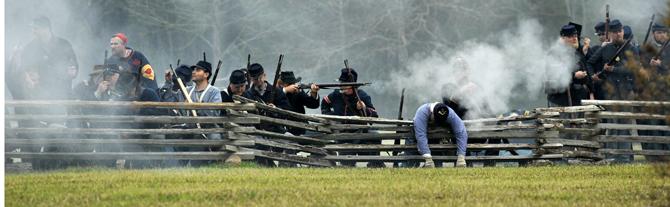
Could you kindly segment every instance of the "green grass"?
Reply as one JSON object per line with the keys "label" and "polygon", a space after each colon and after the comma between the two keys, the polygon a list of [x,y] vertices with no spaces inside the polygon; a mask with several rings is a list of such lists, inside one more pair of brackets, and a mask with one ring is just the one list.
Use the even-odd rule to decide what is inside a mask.
{"label": "green grass", "polygon": [[52,172],[5,175],[5,200],[7,206],[249,206],[646,206],[667,205],[670,183],[650,165],[616,165],[612,166],[566,166],[515,168],[369,169],[284,169],[280,168],[274,169],[250,167],[223,168],[134,170],[90,169],[76,169]]}

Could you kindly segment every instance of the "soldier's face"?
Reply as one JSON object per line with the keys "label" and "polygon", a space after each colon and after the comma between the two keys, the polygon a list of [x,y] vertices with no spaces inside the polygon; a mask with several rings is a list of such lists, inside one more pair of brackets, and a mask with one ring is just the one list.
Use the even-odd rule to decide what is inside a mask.
{"label": "soldier's face", "polygon": [[609,32],[609,39],[612,41],[623,41],[624,35],[623,29],[618,31],[613,31]]}
{"label": "soldier's face", "polygon": [[665,31],[654,31],[653,35],[654,35],[655,40],[660,43],[663,43],[668,40],[668,33]]}
{"label": "soldier's face", "polygon": [[192,73],[192,80],[195,82],[204,81],[202,80],[207,80],[207,78],[209,74],[200,68],[195,68]]}
{"label": "soldier's face", "polygon": [[241,96],[246,90],[246,84],[244,83],[240,83],[242,84],[230,84],[231,93],[235,95],[239,95]]}
{"label": "soldier's face", "polygon": [[261,85],[265,82],[266,78],[266,74],[264,73],[256,77],[252,77],[252,83],[255,85]]}
{"label": "soldier's face", "polygon": [[120,38],[116,37],[114,37],[110,39],[110,48],[112,52],[112,55],[120,57],[124,57],[123,56],[125,52],[125,46]]}
{"label": "soldier's face", "polygon": [[33,33],[35,36],[37,38],[42,41],[46,41],[51,37],[51,33],[48,27],[39,27],[35,26],[34,28],[33,26]]}
{"label": "soldier's face", "polygon": [[340,87],[341,92],[345,94],[346,95],[352,95],[353,93],[353,87],[349,86],[342,86],[344,87]]}
{"label": "soldier's face", "polygon": [[578,36],[575,34],[576,35],[565,36],[561,36],[562,41],[566,44],[576,48],[579,44],[578,40]]}

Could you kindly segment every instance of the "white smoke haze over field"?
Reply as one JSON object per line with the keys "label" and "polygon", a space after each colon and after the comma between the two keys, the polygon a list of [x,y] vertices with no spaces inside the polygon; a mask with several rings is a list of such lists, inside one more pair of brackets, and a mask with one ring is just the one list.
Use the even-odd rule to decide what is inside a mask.
{"label": "white smoke haze over field", "polygon": [[[206,51],[209,60],[215,64],[220,59],[224,61],[215,86],[225,88],[230,71],[246,66],[246,55],[251,53],[252,61],[262,63],[268,73],[268,79],[272,80],[278,54],[285,53],[284,70],[292,70],[306,82],[331,82],[338,77],[344,59],[349,59],[351,66],[357,70],[360,81],[374,83],[362,89],[369,93],[381,117],[396,117],[401,88],[407,88],[404,117],[411,118],[419,104],[430,101],[439,101],[442,95],[455,95],[458,72],[454,58],[460,56],[470,69],[466,74],[482,93],[470,99],[479,114],[499,113],[518,108],[530,109],[547,105],[542,89],[542,80],[559,76],[557,84],[563,80],[560,52],[556,45],[559,28],[570,21],[585,25],[583,35],[597,42],[592,26],[604,19],[605,5],[610,4],[610,17],[631,26],[638,42],[642,42],[651,13],[664,14],[667,7],[667,1],[592,0],[541,1],[525,0],[498,1],[486,0],[346,0],[322,1],[288,0],[9,0],[5,2],[5,60],[11,59],[13,49],[24,45],[32,39],[30,24],[33,18],[42,15],[50,18],[54,34],[70,41],[77,56],[80,71],[74,83],[88,79],[88,74],[96,64],[102,64],[104,50],[109,48],[109,39],[114,33],[123,32],[128,35],[130,46],[145,54],[154,68],[159,85],[163,83],[163,72],[179,58],[185,64],[194,64]],[[321,90],[320,95],[325,96],[331,90]],[[6,92],[5,98],[11,99],[11,94]],[[317,109],[307,113],[320,113]]]}
{"label": "white smoke haze over field", "polygon": [[413,98],[420,102],[438,101],[442,97],[451,97],[466,107],[471,112],[468,118],[479,118],[505,112],[510,110],[509,103],[515,94],[525,94],[529,97],[534,97],[544,93],[545,80],[551,80],[552,85],[547,85],[548,88],[557,89],[569,85],[571,67],[575,64],[574,49],[567,47],[558,40],[547,43],[541,39],[543,30],[537,20],[526,20],[520,22],[517,28],[512,31],[504,31],[491,33],[496,41],[492,43],[485,43],[469,41],[443,54],[432,53],[428,58],[416,58],[410,61],[406,70],[392,75],[391,86],[396,86],[396,90],[405,87],[416,94]]}

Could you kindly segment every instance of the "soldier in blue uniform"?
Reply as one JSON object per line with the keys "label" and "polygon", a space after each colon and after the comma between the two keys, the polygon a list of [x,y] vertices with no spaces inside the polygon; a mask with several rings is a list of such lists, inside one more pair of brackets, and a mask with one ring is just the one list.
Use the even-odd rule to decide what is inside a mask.
{"label": "soldier in blue uniform", "polygon": [[[371,98],[366,92],[361,89],[355,88],[350,86],[346,86],[332,92],[329,95],[325,96],[321,102],[321,110],[322,114],[344,116],[362,116],[366,115],[369,117],[378,117],[376,110],[372,103]],[[347,68],[341,70],[341,74],[338,80],[341,82],[357,82],[357,72],[353,69],[345,69]],[[354,89],[358,94],[357,98]]]}
{"label": "soldier in blue uniform", "polygon": [[233,95],[243,96],[247,89],[247,76],[245,72],[241,69],[238,70],[233,70],[229,78],[229,84],[226,90],[221,91],[222,101],[223,102],[235,102],[232,98]]}
{"label": "soldier in blue uniform", "polygon": [[[255,63],[250,65],[249,74],[252,79],[252,86],[244,93],[244,97],[286,110],[291,110],[291,107],[285,94],[282,90],[272,85],[271,83],[267,82],[267,77],[261,64]],[[285,133],[286,129],[281,126],[270,124],[261,124],[259,129],[281,133]],[[272,117],[279,118],[286,118],[275,114],[259,110],[259,113],[265,114]]]}
{"label": "soldier in blue uniform", "polygon": [[[610,85],[611,90],[605,90],[606,94],[605,98],[612,100],[625,100],[630,99],[634,90],[634,78],[633,74],[629,69],[625,67],[627,61],[629,61],[627,55],[625,55],[626,51],[630,51],[634,57],[639,58],[639,52],[631,45],[625,45],[624,51],[625,52],[614,58],[619,47],[621,47],[625,41],[624,36],[623,25],[619,20],[615,19],[610,22],[609,29],[609,36],[612,43],[605,45],[591,56],[587,62],[587,66],[590,68],[589,71],[594,71],[603,70],[600,79],[605,79],[606,84]],[[612,65],[606,63],[613,57],[615,61]],[[596,68],[602,64],[603,68]]]}
{"label": "soldier in blue uniform", "polygon": [[193,86],[193,82],[191,82],[192,69],[185,65],[181,65],[175,70],[177,77],[174,76],[171,71],[167,71],[165,75],[165,82],[163,86],[158,90],[158,94],[162,102],[177,102],[181,92],[177,79],[178,76],[181,79],[185,87]]}
{"label": "soldier in blue uniform", "polygon": [[580,32],[575,24],[569,24],[563,26],[560,31],[561,40],[564,44],[568,45],[574,49],[574,53],[577,61],[572,67],[571,80],[569,86],[561,90],[553,91],[548,94],[548,99],[551,104],[549,105],[565,106],[581,105],[581,99],[589,99],[589,90],[587,68],[586,69],[584,50],[580,46],[579,40]]}
{"label": "soldier in blue uniform", "polygon": [[[318,94],[319,87],[312,83],[309,94],[304,91],[299,89],[298,83],[299,83],[301,79],[299,76],[297,79],[292,71],[282,71],[280,78],[281,81],[278,85],[283,88],[283,92],[285,92],[288,100],[291,106],[291,111],[298,113],[305,114],[305,107],[312,109],[316,109],[319,108],[319,104],[320,98]],[[288,132],[294,135],[300,135],[305,134],[306,130],[297,128],[289,128]]]}
{"label": "soldier in blue uniform", "polygon": [[[603,86],[604,80],[600,79],[600,77],[594,75],[602,71],[603,66],[601,62],[599,63],[593,63],[596,64],[592,67],[588,67],[588,73],[591,77],[592,92],[594,99],[598,100],[602,100],[606,99],[604,90]],[[596,44],[593,44],[590,48],[586,58],[587,61],[603,46],[610,42],[606,42],[605,26],[605,22],[598,22],[594,28],[596,37],[597,35],[600,43]]]}
{"label": "soldier in blue uniform", "polygon": [[[610,22],[608,35],[611,43],[605,45],[589,58],[587,65],[590,71],[603,70],[602,75],[596,79],[604,79],[605,99],[612,100],[629,100],[633,98],[635,89],[635,78],[633,72],[626,67],[627,61],[634,61],[640,57],[637,49],[631,44],[624,45],[625,42],[623,25],[619,20],[615,19]],[[623,149],[631,149],[631,143],[625,142],[617,143],[606,143],[606,148]],[[632,156],[628,155],[616,155],[611,157],[620,162],[628,162],[632,160]],[[607,135],[628,135],[630,131],[624,130],[608,130]],[[624,52],[616,57],[617,50],[623,46]],[[609,120],[610,123],[631,124],[620,121]],[[632,54],[634,59],[629,59],[629,57],[626,53]],[[614,58],[614,62],[611,64],[607,62]],[[601,66],[602,68],[595,68]]]}
{"label": "soldier in blue uniform", "polygon": [[[367,93],[361,89],[349,86],[346,86],[332,92],[321,100],[321,110],[322,114],[343,116],[359,116],[378,117],[376,110],[372,103],[371,97]],[[357,82],[357,73],[354,69],[348,68],[341,69],[341,74],[338,80],[343,83],[350,82]],[[373,140],[369,141],[359,140],[346,140],[339,143],[368,144],[381,144],[381,140]],[[340,152],[339,155],[372,155],[379,156],[379,152],[362,152],[358,153]],[[369,162],[367,167],[384,167],[383,162]],[[345,166],[355,166],[355,162],[341,161],[340,163]],[[353,90],[356,90],[358,97],[356,95]],[[347,132],[357,132],[355,130]]]}

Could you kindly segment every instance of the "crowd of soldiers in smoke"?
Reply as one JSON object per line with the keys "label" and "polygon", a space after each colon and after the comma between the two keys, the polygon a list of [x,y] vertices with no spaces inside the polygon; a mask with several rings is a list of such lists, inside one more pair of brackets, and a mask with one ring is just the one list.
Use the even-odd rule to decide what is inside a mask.
{"label": "crowd of soldiers in smoke", "polygon": [[[128,41],[135,41],[122,33],[110,34],[110,55],[105,55],[106,61],[89,74],[89,79],[72,87],[80,68],[74,50],[68,41],[53,34],[50,21],[47,17],[36,17],[32,23],[34,39],[11,56],[8,66],[9,76],[14,78],[7,80],[8,88],[15,100],[67,100],[185,102],[235,102],[233,95],[240,96],[286,110],[305,113],[305,108],[320,109],[323,114],[346,116],[361,116],[378,117],[372,98],[358,85],[341,85],[334,91],[323,97],[319,94],[319,84],[302,84],[299,75],[291,71],[284,71],[273,76],[271,67],[249,61],[246,67],[223,74],[228,78],[228,85],[224,90],[213,86],[220,69],[209,61],[216,59],[205,54],[199,62],[184,64],[177,63],[174,70],[166,71],[164,77],[159,77],[146,56],[140,52],[141,48],[127,48]],[[580,25],[573,22],[556,26],[560,43],[570,50],[571,62],[564,63],[570,72],[564,79],[570,81],[557,84],[548,80],[543,83],[559,87],[547,87],[547,99],[550,106],[579,106],[584,99],[613,100],[648,100],[668,98],[666,90],[670,84],[668,70],[670,53],[666,51],[668,39],[668,27],[659,20],[650,22],[648,35],[639,37],[634,35],[630,27],[618,19],[608,19],[595,25]],[[474,109],[467,106],[490,107],[467,103],[469,96],[486,87],[469,80],[467,75],[458,79],[459,83],[447,89],[455,92],[441,101],[455,110],[460,117],[467,117],[468,111],[482,111],[487,109]],[[145,109],[138,111],[68,111],[68,113],[95,114],[125,114],[191,116],[227,116],[223,110],[167,110]],[[347,67],[333,72],[333,76],[339,75],[338,83],[358,83],[357,70]],[[306,134],[304,130],[288,128],[275,125],[260,125],[265,130],[296,135]],[[470,66],[462,57],[454,59],[454,65],[467,74]],[[215,124],[205,125],[184,125],[178,127],[191,128],[220,127]],[[585,32],[594,32],[598,37],[597,41],[582,37]],[[202,135],[206,139],[221,139],[221,134]],[[82,123],[64,123],[68,127],[84,127]],[[138,128],[156,128],[161,126],[144,124]],[[265,115],[274,117],[278,115],[261,111]],[[36,123],[26,122],[21,124],[29,126]],[[159,88],[159,78],[165,80]],[[275,79],[272,83],[267,79],[271,76]],[[17,114],[29,112],[17,110]],[[85,125],[87,127],[105,127]]]}

